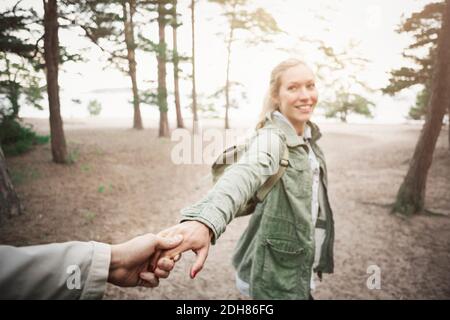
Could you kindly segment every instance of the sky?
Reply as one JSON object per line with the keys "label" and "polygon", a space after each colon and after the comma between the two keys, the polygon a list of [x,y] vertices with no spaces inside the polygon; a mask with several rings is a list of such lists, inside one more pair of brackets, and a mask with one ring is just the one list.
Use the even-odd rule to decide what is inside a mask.
{"label": "sky", "polygon": [[[272,14],[279,25],[288,35],[279,36],[273,43],[251,47],[243,42],[237,42],[233,48],[231,70],[231,80],[242,82],[247,101],[242,100],[238,109],[232,109],[230,116],[231,121],[253,121],[257,117],[267,88],[271,69],[279,62],[293,56],[301,58],[310,64],[313,69],[317,56],[296,38],[303,37],[321,40],[337,49],[344,48],[351,41],[360,43],[353,53],[371,61],[359,75],[361,79],[370,84],[376,91],[371,97],[377,106],[374,119],[369,120],[359,117],[349,117],[351,122],[402,123],[415,99],[418,88],[402,92],[395,97],[383,96],[379,89],[388,83],[389,71],[404,64],[401,53],[411,40],[411,36],[398,34],[395,30],[402,20],[402,15],[407,16],[433,1],[427,0],[318,0],[314,1],[292,0],[253,0],[253,7],[262,7]],[[106,56],[81,35],[81,30],[74,29],[60,31],[60,42],[73,51],[85,48],[84,56],[88,61],[84,63],[67,63],[60,74],[61,98],[61,111],[64,118],[88,117],[87,105],[90,100],[99,100],[102,105],[101,118],[132,118],[131,95],[129,77],[111,67],[105,69]],[[226,56],[225,43],[220,33],[226,31],[226,22],[220,15],[220,6],[200,0],[196,7],[196,32],[197,92],[207,97],[225,83]],[[141,90],[153,90],[157,72],[156,57],[149,53],[139,53],[137,57],[139,86]],[[178,31],[178,45],[181,53],[189,54],[191,50],[189,0],[179,0],[179,10],[183,24]],[[191,82],[185,79],[181,84],[183,115],[190,117],[190,102]],[[21,112],[21,116],[48,117],[48,109],[41,111],[25,106]],[[158,118],[158,112],[155,106],[142,105],[143,118]],[[145,35],[157,40],[157,24],[146,22]],[[41,12],[42,0],[26,0],[23,2]],[[174,124],[175,118],[173,97],[169,96],[169,119]],[[169,90],[173,87],[172,69],[169,64],[167,82]],[[319,94],[327,95],[330,89],[318,82]],[[224,114],[223,101],[215,101],[220,116]],[[190,64],[181,65],[186,76],[190,71]],[[171,28],[166,31],[167,42],[171,43]],[[7,0],[0,3],[0,9],[14,1]],[[73,99],[81,99],[81,104],[73,104]],[[318,118],[322,119],[320,110],[316,110]]]}

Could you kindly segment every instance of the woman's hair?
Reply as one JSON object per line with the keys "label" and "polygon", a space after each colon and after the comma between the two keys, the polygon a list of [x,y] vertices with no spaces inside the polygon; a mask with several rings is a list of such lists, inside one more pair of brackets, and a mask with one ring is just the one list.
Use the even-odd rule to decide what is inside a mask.
{"label": "woman's hair", "polygon": [[279,91],[281,83],[281,78],[283,73],[288,69],[294,67],[298,65],[306,65],[302,60],[291,58],[283,61],[273,68],[271,73],[269,89],[265,96],[261,112],[259,116],[257,124],[255,129],[259,129],[264,126],[266,119],[266,115],[276,110],[280,107],[274,102],[274,98],[278,96]]}

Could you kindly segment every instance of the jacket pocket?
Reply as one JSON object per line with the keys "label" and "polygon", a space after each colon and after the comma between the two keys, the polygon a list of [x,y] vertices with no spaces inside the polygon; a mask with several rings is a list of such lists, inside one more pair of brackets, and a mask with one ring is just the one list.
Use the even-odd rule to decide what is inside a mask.
{"label": "jacket pocket", "polygon": [[307,159],[289,159],[289,163],[291,167],[298,171],[309,170],[310,168],[309,160]]}
{"label": "jacket pocket", "polygon": [[307,197],[311,196],[312,182],[312,175],[309,162],[307,159],[289,159],[289,166],[286,171],[282,178],[284,184],[287,191],[291,192],[294,196],[303,197]]}
{"label": "jacket pocket", "polygon": [[269,288],[275,292],[294,292],[299,289],[301,273],[303,265],[303,248],[299,247],[297,241],[275,238],[268,238],[265,243],[262,281],[265,287]]}

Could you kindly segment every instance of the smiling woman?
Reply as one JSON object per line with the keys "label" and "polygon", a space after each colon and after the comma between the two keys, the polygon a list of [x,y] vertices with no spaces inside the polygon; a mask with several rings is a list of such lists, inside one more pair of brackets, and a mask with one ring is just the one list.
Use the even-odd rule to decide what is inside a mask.
{"label": "smiling woman", "polygon": [[[227,225],[255,194],[270,178],[278,175],[280,166],[286,166],[284,151],[288,147],[287,167],[262,201],[257,204],[246,230],[242,235],[235,249],[233,264],[236,270],[236,285],[241,294],[257,299],[310,299],[314,283],[314,273],[321,277],[322,273],[333,273],[334,222],[327,192],[327,170],[324,156],[317,142],[321,135],[317,126],[310,119],[318,98],[313,72],[301,60],[289,59],[276,66],[272,72],[269,91],[264,103],[254,140],[250,142],[245,155],[227,169],[204,199],[182,210],[182,223],[160,232],[161,236],[183,235],[185,241],[176,248],[163,252],[160,256],[177,259],[182,252],[192,249],[198,256],[191,270],[192,279],[201,270],[208,254],[210,244],[215,242],[225,230]],[[157,277],[160,271],[156,257],[152,264]]]}

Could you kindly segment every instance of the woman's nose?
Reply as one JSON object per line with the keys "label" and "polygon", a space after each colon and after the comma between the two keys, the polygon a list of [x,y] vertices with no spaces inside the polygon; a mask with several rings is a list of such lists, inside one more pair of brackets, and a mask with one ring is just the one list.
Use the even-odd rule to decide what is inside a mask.
{"label": "woman's nose", "polygon": [[310,96],[311,95],[307,92],[308,91],[304,89],[300,89],[298,93],[298,99],[301,101],[309,100]]}

